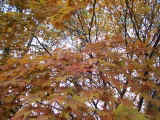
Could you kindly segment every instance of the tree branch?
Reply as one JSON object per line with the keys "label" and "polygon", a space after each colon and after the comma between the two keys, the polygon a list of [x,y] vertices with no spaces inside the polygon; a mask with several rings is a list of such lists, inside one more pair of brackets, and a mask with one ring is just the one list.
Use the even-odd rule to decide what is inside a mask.
{"label": "tree branch", "polygon": [[51,56],[53,55],[47,50],[47,48],[43,45],[45,44],[42,44],[39,40],[37,36],[33,35],[36,39],[38,42],[47,53]]}
{"label": "tree branch", "polygon": [[91,20],[89,28],[88,32],[89,30],[88,36],[89,34],[89,41],[91,44],[91,31],[93,26],[93,22],[95,17],[95,12],[96,0],[94,0],[93,7],[93,11]]}

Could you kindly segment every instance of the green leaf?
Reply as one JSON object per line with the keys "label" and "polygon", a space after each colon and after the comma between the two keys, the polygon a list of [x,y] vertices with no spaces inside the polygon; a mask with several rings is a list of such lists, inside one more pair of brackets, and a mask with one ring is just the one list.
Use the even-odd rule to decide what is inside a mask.
{"label": "green leaf", "polygon": [[40,2],[41,4],[45,4],[45,0],[40,0]]}
{"label": "green leaf", "polygon": [[139,120],[150,120],[148,119],[147,119],[145,115],[144,114],[137,111],[138,110],[131,107],[126,106],[122,104],[120,104],[116,110],[114,112],[115,116],[115,120],[136,120],[134,119]]}

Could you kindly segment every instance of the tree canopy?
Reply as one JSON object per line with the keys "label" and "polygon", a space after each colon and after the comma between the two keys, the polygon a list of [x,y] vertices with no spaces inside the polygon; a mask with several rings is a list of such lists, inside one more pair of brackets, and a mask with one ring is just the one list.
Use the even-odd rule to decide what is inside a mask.
{"label": "tree canopy", "polygon": [[84,120],[160,120],[160,26],[159,19],[160,9],[160,4],[158,0],[2,0],[0,8],[0,115],[2,120]]}

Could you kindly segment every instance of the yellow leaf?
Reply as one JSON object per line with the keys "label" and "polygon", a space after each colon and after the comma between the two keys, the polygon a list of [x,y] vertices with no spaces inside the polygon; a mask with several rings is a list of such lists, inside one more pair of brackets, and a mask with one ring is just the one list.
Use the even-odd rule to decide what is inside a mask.
{"label": "yellow leaf", "polygon": [[12,32],[12,28],[10,27],[8,27],[7,32]]}

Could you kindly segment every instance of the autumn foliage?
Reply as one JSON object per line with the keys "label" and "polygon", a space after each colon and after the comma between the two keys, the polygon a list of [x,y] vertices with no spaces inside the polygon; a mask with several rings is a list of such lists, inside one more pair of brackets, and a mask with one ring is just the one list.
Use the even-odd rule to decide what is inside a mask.
{"label": "autumn foliage", "polygon": [[2,0],[0,8],[0,119],[3,120],[90,120],[160,120],[160,33],[159,12],[160,4],[155,0],[65,0]]}

